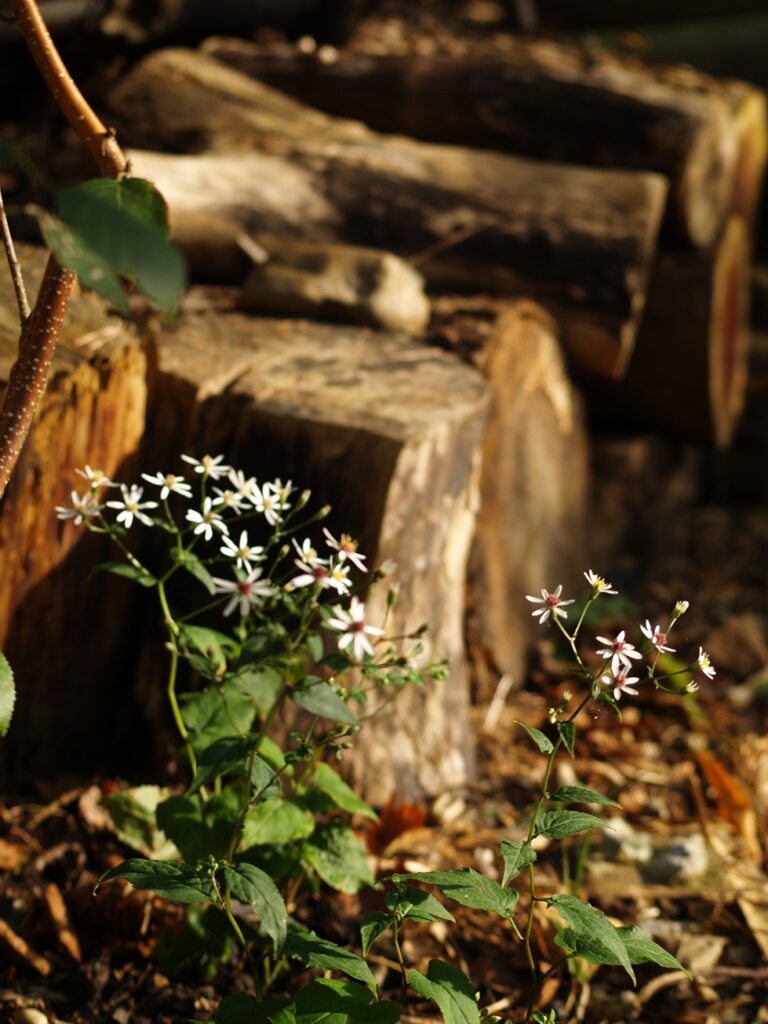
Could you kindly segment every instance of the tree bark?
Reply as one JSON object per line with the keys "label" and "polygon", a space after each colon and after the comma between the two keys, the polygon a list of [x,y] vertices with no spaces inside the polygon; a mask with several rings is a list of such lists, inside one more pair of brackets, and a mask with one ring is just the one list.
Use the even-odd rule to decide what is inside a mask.
{"label": "tree bark", "polygon": [[[393,558],[402,597],[388,617],[387,632],[393,635],[408,634],[427,622],[426,656],[451,659],[447,679],[404,693],[385,713],[365,725],[354,759],[355,777],[369,798],[379,804],[394,794],[413,800],[469,781],[474,761],[463,637],[464,593],[467,558],[474,523],[480,443],[488,395],[480,374],[444,354],[396,335],[353,328],[209,313],[184,318],[177,329],[157,335],[157,375],[151,392],[149,434],[167,450],[225,451],[234,463],[260,478],[289,475],[299,488],[312,487],[314,505],[333,504],[332,528],[355,534],[373,566]],[[386,594],[379,585],[367,598],[373,622],[384,616]]]}
{"label": "tree bark", "polygon": [[743,409],[746,390],[749,338],[750,246],[742,219],[733,215],[716,247],[706,253],[662,254],[654,271],[646,312],[631,365],[624,380],[608,389],[598,380],[589,384],[590,412],[595,422],[637,426],[665,430],[680,438],[712,444],[721,449],[729,446]]}
{"label": "tree bark", "polygon": [[261,85],[207,57],[179,50],[154,54],[132,70],[110,94],[110,107],[135,142],[169,147],[207,149],[206,158],[133,154],[134,167],[154,180],[168,200],[177,225],[189,210],[240,223],[268,247],[268,235],[301,237],[308,241],[337,240],[389,249],[411,257],[428,280],[443,273],[440,250],[452,244],[461,261],[501,294],[532,295],[562,315],[564,341],[576,360],[603,374],[620,373],[631,349],[644,302],[645,283],[665,196],[665,181],[653,174],[594,170],[541,163],[456,147],[436,146],[374,134],[358,123],[329,118]]}
{"label": "tree bark", "polygon": [[491,410],[484,437],[479,509],[470,567],[468,597],[470,650],[478,661],[478,700],[490,699],[492,679],[483,684],[485,663],[512,677],[516,687],[524,681],[528,649],[540,630],[523,596],[563,583],[567,588],[582,583],[581,573],[586,567],[586,533],[589,472],[588,447],[582,404],[568,380],[554,322],[541,308],[528,301],[446,298],[436,303],[429,339],[449,348],[484,373],[491,393]]}
{"label": "tree bark", "polygon": [[402,133],[427,141],[486,147],[526,156],[594,166],[651,170],[665,175],[670,182],[667,234],[701,248],[713,244],[736,197],[750,196],[752,214],[763,170],[766,131],[764,98],[756,89],[719,81],[688,70],[655,68],[601,51],[520,38],[503,49],[471,47],[463,56],[379,55],[351,52],[330,63],[286,49],[270,51],[240,39],[211,39],[205,45],[206,52],[245,73],[329,113],[357,117],[376,130]]}

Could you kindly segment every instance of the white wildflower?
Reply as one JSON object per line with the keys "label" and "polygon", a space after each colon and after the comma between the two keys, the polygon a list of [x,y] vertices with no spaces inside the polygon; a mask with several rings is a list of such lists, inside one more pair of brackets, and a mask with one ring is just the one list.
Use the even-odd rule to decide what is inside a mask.
{"label": "white wildflower", "polygon": [[250,499],[257,511],[263,514],[267,522],[273,527],[277,526],[282,519],[282,513],[286,506],[279,493],[271,483],[267,482],[261,487],[254,483],[250,496]]}
{"label": "white wildflower", "polygon": [[673,617],[675,620],[681,616],[686,613],[689,608],[689,602],[685,600],[681,600],[676,603],[673,610]]}
{"label": "white wildflower", "polygon": [[175,493],[187,498],[192,498],[192,493],[190,485],[184,481],[182,477],[176,475],[171,473],[165,474],[158,472],[153,476],[146,473],[141,473],[144,480],[161,488],[160,495],[161,500],[165,500],[171,493]]}
{"label": "white wildflower", "polygon": [[186,520],[194,525],[193,534],[202,534],[206,540],[211,540],[214,529],[223,534],[228,534],[228,528],[220,516],[210,497],[205,497],[202,511],[189,510],[186,515]]}
{"label": "white wildflower", "polygon": [[612,584],[608,582],[603,578],[592,571],[593,570],[589,570],[584,573],[585,578],[596,595],[602,594],[617,595],[618,591],[612,588]]}
{"label": "white wildflower", "polygon": [[689,694],[693,694],[699,691],[700,687],[698,682],[692,680],[687,684],[685,688],[685,692]]}
{"label": "white wildflower", "polygon": [[567,613],[563,609],[564,606],[573,603],[573,599],[562,600],[560,596],[562,592],[562,585],[558,585],[558,587],[551,593],[544,589],[541,590],[541,597],[526,595],[526,600],[543,606],[531,612],[534,617],[539,617],[539,622],[542,624],[547,621],[552,613],[557,616],[567,619]]}
{"label": "white wildflower", "polygon": [[262,546],[251,545],[246,531],[242,531],[237,545],[229,536],[222,536],[222,542],[221,553],[227,557],[235,559],[236,568],[243,568],[248,572],[252,571],[252,563],[262,559],[264,550]]}
{"label": "white wildflower", "polygon": [[623,693],[637,695],[637,689],[633,686],[639,681],[639,677],[630,677],[626,675],[625,671],[621,670],[617,671],[613,671],[612,676],[607,674],[602,676],[602,682],[613,687],[613,696],[616,701],[620,700]]}
{"label": "white wildflower", "polygon": [[114,482],[100,469],[92,467],[86,464],[84,469],[75,468],[75,472],[89,482],[92,490],[96,490],[102,487],[114,487],[119,486]]}
{"label": "white wildflower", "polygon": [[262,574],[262,567],[256,567],[243,579],[228,580],[214,577],[213,581],[217,594],[232,594],[223,611],[224,616],[229,616],[238,606],[241,616],[247,615],[252,608],[262,603],[265,598],[273,595],[275,591],[268,581],[260,578]]}
{"label": "white wildflower", "polygon": [[70,494],[71,507],[56,506],[56,514],[58,519],[63,520],[73,519],[75,525],[80,525],[87,519],[95,517],[99,512],[101,508],[94,493],[89,491],[80,496],[74,489]]}
{"label": "white wildflower", "polygon": [[340,562],[346,559],[353,563],[361,572],[368,572],[364,562],[366,557],[358,553],[358,542],[349,535],[342,532],[337,540],[328,529],[324,527],[323,532],[328,546],[339,553],[337,558]]}
{"label": "white wildflower", "polygon": [[352,596],[349,611],[337,606],[332,609],[333,615],[327,619],[328,626],[342,633],[338,643],[339,650],[345,650],[350,647],[356,660],[361,661],[366,654],[373,657],[375,653],[369,637],[380,637],[384,634],[382,629],[366,624],[365,619],[365,605],[357,598]]}
{"label": "white wildflower", "polygon": [[710,679],[714,678],[716,672],[711,662],[709,655],[700,646],[697,661],[697,666],[706,677]]}
{"label": "white wildflower", "polygon": [[133,485],[129,488],[121,484],[122,501],[114,500],[107,502],[107,506],[119,510],[116,521],[123,524],[126,529],[131,528],[134,518],[148,527],[153,525],[151,518],[145,514],[144,510],[157,508],[159,503],[150,501],[141,502],[143,488]]}
{"label": "white wildflower", "polygon": [[596,653],[606,660],[611,659],[611,671],[615,677],[620,673],[622,666],[626,669],[631,668],[631,662],[642,658],[642,654],[629,642],[625,638],[625,631],[621,630],[613,639],[597,636],[598,642],[607,645],[602,649],[598,649]]}
{"label": "white wildflower", "polygon": [[205,455],[199,460],[191,456],[185,454],[181,456],[182,460],[193,466],[195,473],[202,474],[204,477],[216,480],[227,476],[233,468],[223,463],[224,456],[220,455],[215,456]]}
{"label": "white wildflower", "polygon": [[325,564],[319,560],[313,563],[297,558],[294,563],[302,572],[289,581],[289,586],[295,589],[310,586],[317,586],[321,589],[334,589],[341,594],[346,593],[350,585],[346,578],[346,573],[343,566]]}
{"label": "white wildflower", "polygon": [[316,549],[309,538],[305,538],[300,545],[294,538],[292,541],[293,546],[300,559],[306,563],[311,565],[318,563],[328,565],[328,560],[320,558]]}
{"label": "white wildflower", "polygon": [[243,499],[250,499],[253,489],[256,484],[255,478],[251,477],[247,478],[242,470],[231,469],[228,475],[228,479],[231,485]]}
{"label": "white wildflower", "polygon": [[214,488],[215,502],[219,510],[230,509],[239,514],[242,512],[245,499],[243,495],[237,490],[229,488]]}
{"label": "white wildflower", "polygon": [[649,620],[647,618],[645,624],[640,626],[640,631],[659,652],[668,652],[672,653],[676,650],[667,645],[667,635],[663,632],[658,624],[652,627]]}

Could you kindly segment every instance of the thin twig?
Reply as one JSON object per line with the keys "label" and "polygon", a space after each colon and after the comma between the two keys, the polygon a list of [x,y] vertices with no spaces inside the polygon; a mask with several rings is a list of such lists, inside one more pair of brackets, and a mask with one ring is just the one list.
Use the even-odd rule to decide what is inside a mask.
{"label": "thin twig", "polygon": [[8,264],[18,305],[21,324],[23,326],[30,316],[31,311],[27,297],[21,269],[17,256],[7,217],[1,189],[0,190],[0,230]]}

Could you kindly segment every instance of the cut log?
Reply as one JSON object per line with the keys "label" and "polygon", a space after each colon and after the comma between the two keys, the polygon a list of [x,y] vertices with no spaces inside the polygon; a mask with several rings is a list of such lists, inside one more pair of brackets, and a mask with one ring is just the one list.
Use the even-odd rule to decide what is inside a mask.
{"label": "cut log", "polygon": [[[125,637],[130,631],[133,596],[121,581],[90,577],[96,565],[115,556],[109,546],[90,537],[82,541],[83,529],[56,520],[55,505],[70,505],[70,491],[86,492],[88,484],[73,472],[86,464],[103,469],[109,475],[129,471],[143,432],[146,394],[146,358],[134,332],[120,320],[107,316],[103,304],[93,296],[75,296],[70,302],[48,388],[3,502],[0,519],[0,644],[15,669],[19,694],[12,727],[3,746],[7,783],[16,785],[66,772],[94,772],[137,746],[131,732],[138,715],[130,700],[130,656],[116,666],[115,651],[123,649]],[[0,274],[0,381],[5,382],[18,342],[16,302],[7,273]],[[22,245],[19,252],[25,276],[35,292],[48,254]]]}
{"label": "cut log", "polygon": [[357,246],[296,243],[265,250],[245,280],[239,304],[243,311],[259,314],[312,318],[403,331],[414,336],[422,333],[429,319],[430,305],[424,291],[424,280],[410,265],[394,254]]}
{"label": "cut log", "polygon": [[154,180],[167,197],[178,230],[189,210],[243,225],[268,247],[268,235],[300,237],[308,241],[340,240],[384,248],[409,256],[422,255],[417,267],[430,280],[441,267],[440,251],[449,246],[500,294],[531,295],[556,310],[562,319],[564,342],[576,360],[600,373],[620,373],[631,349],[644,302],[645,284],[667,189],[661,176],[638,172],[602,171],[540,163],[456,147],[436,146],[372,133],[359,123],[334,119],[303,106],[204,55],[185,51],[162,51],[139,63],[110,93],[110,107],[121,126],[121,137],[146,145],[214,150],[202,158],[133,153],[134,168]]}
{"label": "cut log", "polygon": [[763,172],[766,133],[764,96],[756,90],[738,83],[725,83],[688,69],[655,68],[602,51],[582,49],[549,41],[511,38],[504,49],[472,47],[465,56],[373,55],[351,52],[330,63],[291,49],[269,50],[239,39],[211,39],[204,46],[205,51],[243,72],[331,114],[357,117],[376,130],[402,133],[428,141],[486,147],[527,156],[615,168],[647,169],[664,174],[670,181],[668,232],[674,237],[704,248],[716,240],[728,212],[738,203],[739,212],[753,214]]}
{"label": "cut log", "polygon": [[668,22],[683,22],[699,19],[729,19],[741,15],[763,13],[765,8],[764,0],[675,0],[674,4],[666,0],[611,0],[610,4],[602,0],[580,0],[577,4],[570,0],[533,0],[539,27],[562,28],[633,27]]}
{"label": "cut log", "polygon": [[[480,651],[497,671],[510,674],[516,687],[524,682],[528,647],[541,632],[523,596],[562,583],[568,588],[584,583],[580,573],[587,567],[585,538],[589,472],[588,445],[581,403],[566,374],[555,324],[542,309],[529,302],[446,298],[437,301],[429,336],[478,367],[487,379],[491,394],[491,410],[484,438],[479,508],[469,576],[469,638],[472,651]],[[492,694],[478,677],[478,700],[490,699]]]}
{"label": "cut log", "polygon": [[651,284],[648,304],[633,359],[624,381],[605,388],[602,381],[593,381],[589,387],[590,413],[595,422],[666,430],[678,437],[724,448],[730,443],[744,405],[750,333],[748,323],[750,281],[750,254],[748,237],[740,217],[732,216],[717,246],[707,253],[665,254],[660,257]]}
{"label": "cut log", "polygon": [[[395,793],[410,800],[468,782],[473,772],[473,751],[463,639],[464,592],[467,558],[474,522],[480,444],[487,401],[486,388],[479,373],[445,354],[399,335],[374,333],[363,329],[209,313],[185,317],[177,329],[157,336],[158,374],[148,431],[169,449],[226,451],[235,464],[260,476],[291,476],[298,486],[313,488],[313,502],[333,504],[334,526],[355,534],[374,565],[394,558],[402,597],[388,619],[388,631],[398,636],[429,622],[427,654],[451,659],[448,677],[423,689],[406,691],[385,713],[366,724],[353,762],[357,779],[371,801],[384,802]],[[370,598],[372,622],[383,616],[386,596],[377,587]]]}

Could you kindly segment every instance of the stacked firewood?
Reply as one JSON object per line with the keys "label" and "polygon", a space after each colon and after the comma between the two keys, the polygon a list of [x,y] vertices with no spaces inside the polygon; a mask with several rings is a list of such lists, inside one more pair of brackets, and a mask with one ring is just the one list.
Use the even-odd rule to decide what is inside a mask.
{"label": "stacked firewood", "polygon": [[766,152],[765,101],[752,87],[543,41],[508,40],[504,48],[475,45],[450,58],[416,45],[380,55],[361,36],[349,52],[315,53],[212,38],[200,50],[168,49],[152,53],[126,73],[107,95],[108,118],[130,150],[133,173],[154,180],[168,201],[173,232],[199,285],[230,285],[228,308],[214,308],[205,289],[196,290],[178,324],[145,332],[150,351],[145,439],[140,457],[153,472],[181,450],[225,450],[250,472],[292,475],[334,505],[343,528],[355,530],[372,559],[398,562],[403,596],[399,634],[431,622],[430,650],[452,658],[448,679],[427,693],[412,692],[373,732],[355,769],[373,799],[430,792],[466,781],[472,770],[466,639],[477,666],[521,680],[533,626],[523,595],[560,582],[573,583],[586,565],[589,469],[586,418],[615,427],[648,427],[723,448],[730,442],[743,404],[746,380],[750,243]]}

